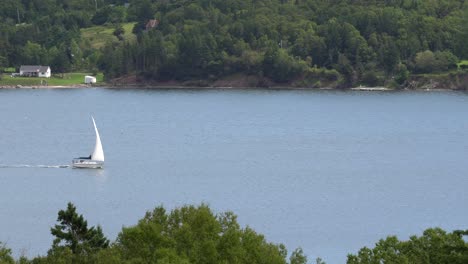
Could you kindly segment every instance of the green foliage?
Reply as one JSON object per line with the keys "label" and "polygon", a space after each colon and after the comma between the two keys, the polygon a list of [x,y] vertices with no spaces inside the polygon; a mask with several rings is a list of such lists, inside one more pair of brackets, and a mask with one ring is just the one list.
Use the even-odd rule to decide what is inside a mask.
{"label": "green foliage", "polygon": [[[397,73],[405,73],[399,67],[402,61],[406,64],[411,64],[417,53],[428,49],[435,54],[441,52],[440,59],[434,66],[418,65],[410,70],[423,71],[443,71],[452,68],[454,57],[445,52],[455,53],[453,37],[458,33],[450,25],[460,23],[452,1],[445,7],[440,9],[431,5],[390,4],[386,7],[379,1],[368,3],[347,3],[338,5],[333,2],[291,1],[256,2],[247,0],[229,2],[223,1],[211,1],[210,6],[199,0],[194,2],[182,1],[177,3],[140,1],[131,2],[129,12],[139,23],[135,32],[140,35],[139,42],[129,46],[118,46],[114,53],[123,54],[121,65],[101,61],[101,70],[114,76],[131,72],[141,74],[149,78],[160,79],[168,78],[183,79],[220,77],[239,72],[267,77],[276,82],[290,82],[304,77],[313,65],[319,68],[332,68],[341,73],[343,86],[352,86],[359,82],[360,78],[367,77],[366,82],[370,81],[366,72],[386,72],[388,79]],[[148,10],[158,10],[151,18],[157,18],[160,22],[156,30],[161,34],[153,34],[143,30],[145,19],[136,18],[138,14],[149,19]],[[174,60],[169,61],[163,56],[155,56],[154,48],[148,48],[146,43],[157,42],[162,45],[155,50],[163,50],[167,47],[176,47],[172,53]],[[118,49],[127,49],[125,54]],[[132,58],[138,58],[129,64]],[[418,10],[432,10],[422,12]]]}
{"label": "green foliage", "polygon": [[[9,68],[7,67],[8,63],[7,65],[7,59],[5,58],[6,57],[0,56],[0,72],[11,72],[11,68]],[[5,68],[6,66],[7,68]],[[1,75],[0,77],[1,79]]]}
{"label": "green foliage", "polygon": [[120,6],[112,6],[108,5],[99,9],[94,15],[91,20],[95,25],[102,25],[108,23],[112,24],[115,23],[121,23],[126,22],[126,11],[124,7]]}
{"label": "green foliage", "polygon": [[82,84],[84,83],[84,77],[87,75],[93,75],[97,77],[97,83],[103,82],[103,77],[102,73],[97,74],[95,73],[67,73],[63,74],[54,74],[49,78],[41,78],[19,77],[15,77],[13,78],[8,75],[0,75],[4,78],[0,78],[0,86],[4,85],[7,86],[14,86],[18,85],[27,86],[35,86],[43,84],[47,84],[49,86],[70,86]]}
{"label": "green foliage", "polygon": [[5,246],[1,241],[0,244],[0,263],[5,264],[14,264],[15,262],[12,256],[11,255],[11,249],[5,247]]}
{"label": "green foliage", "polygon": [[263,64],[265,75],[269,77],[273,80],[277,82],[285,82],[289,80],[293,79],[303,72],[307,69],[307,65],[304,61],[296,60],[290,56],[287,52],[282,49],[279,49],[275,47],[268,50],[265,54]]}
{"label": "green foliage", "polygon": [[57,264],[78,263],[86,263],[86,259],[85,261],[86,256],[82,255],[81,256],[77,255],[74,255],[70,248],[66,247],[54,247],[56,248],[51,248],[48,252],[47,256],[39,256],[35,258],[31,261],[32,263],[33,264]]}
{"label": "green foliage", "polygon": [[409,72],[405,64],[400,63],[397,67],[395,73],[395,81],[400,85],[404,84],[404,82],[408,79],[409,75]]}
{"label": "green foliage", "polygon": [[456,56],[449,51],[438,51],[436,52],[435,53],[436,64],[435,66],[438,71],[446,71],[451,69],[455,69],[459,60]]}
{"label": "green foliage", "polygon": [[[57,238],[46,256],[38,256],[31,260],[21,257],[17,263],[47,264],[88,263],[106,264],[151,263],[193,264],[225,263],[306,264],[308,259],[301,248],[294,250],[286,262],[287,252],[285,247],[267,242],[263,235],[257,233],[249,227],[241,228],[234,213],[230,212],[215,214],[207,205],[179,207],[169,212],[161,206],[149,212],[134,226],[122,228],[115,242],[109,246],[100,229],[87,228],[87,224],[82,215],[78,215],[73,204],[69,203],[66,210],[60,210],[58,218],[59,224],[50,230]],[[347,264],[404,263],[420,263],[461,264],[468,263],[468,244],[466,240],[468,230],[458,230],[447,232],[439,228],[431,228],[424,231],[421,236],[411,236],[407,241],[401,241],[395,236],[390,236],[377,242],[374,248],[363,247],[355,254],[348,254]],[[15,263],[10,250],[0,241],[0,263],[11,264]],[[314,263],[326,264],[321,258],[317,258]]]}
{"label": "green foliage", "polygon": [[51,228],[51,233],[56,237],[53,242],[52,250],[59,248],[69,248],[73,254],[83,254],[85,255],[99,250],[100,249],[108,247],[109,242],[103,234],[100,226],[88,228],[87,222],[82,215],[77,215],[76,208],[72,203],[68,203],[66,210],[59,210],[57,221],[60,223]]}
{"label": "green foliage", "polygon": [[[66,264],[70,263],[81,264],[91,263],[100,264],[154,263],[167,264],[216,264],[220,263],[253,264],[307,264],[307,259],[301,248],[295,250],[290,257],[290,262],[286,261],[287,251],[283,244],[277,245],[266,241],[263,235],[259,234],[249,227],[241,228],[234,213],[230,212],[214,214],[208,206],[203,204],[199,206],[184,206],[168,212],[161,206],[147,213],[135,226],[122,228],[115,242],[109,246],[109,241],[103,236],[100,228],[88,227],[82,215],[78,215],[74,204],[68,203],[66,210],[60,210],[58,214],[58,223],[50,232],[56,237],[51,248],[46,256],[38,256],[31,260],[21,257],[17,263],[42,264]],[[11,264],[15,263],[10,250],[0,243],[0,263]]]}
{"label": "green foliage", "polygon": [[45,62],[45,58],[46,52],[39,44],[28,41],[27,42],[23,49],[22,54],[22,62],[23,60],[25,65],[41,65],[44,60]]}
{"label": "green foliage", "polygon": [[122,26],[123,31],[119,32],[124,41],[132,42],[136,41],[136,36],[132,33],[132,29],[135,25],[134,21],[129,23],[120,23],[116,25],[111,25],[93,26],[88,28],[84,28],[80,30],[81,34],[81,46],[87,46],[94,51],[88,51],[90,56],[99,49],[104,47],[108,43],[112,43],[121,39],[114,34],[117,26]]}
{"label": "green foliage", "polygon": [[[165,1],[147,0],[113,0],[23,1],[7,0],[2,2],[0,13],[0,67],[16,67],[26,64],[49,64],[55,72],[66,72],[72,70],[93,70],[98,67],[110,78],[128,74],[137,75],[153,80],[214,80],[236,74],[255,75],[261,79],[266,78],[275,82],[290,83],[304,79],[312,67],[340,72],[340,83],[346,87],[361,83],[367,72],[380,72],[387,80],[398,74],[400,64],[405,64],[410,73],[427,73],[451,71],[459,59],[468,59],[468,6],[464,1],[454,0],[432,1],[390,1],[386,0],[364,1],[324,1],[306,0],[296,1],[274,0],[192,0]],[[145,26],[149,19],[157,19],[157,26],[147,32]]]}
{"label": "green foliage", "polygon": [[326,262],[325,262],[319,257],[317,258],[316,259],[316,264],[326,264]]}
{"label": "green foliage", "polygon": [[468,60],[464,60],[458,63],[457,64],[458,69],[461,70],[467,70],[468,68]]}
{"label": "green foliage", "polygon": [[376,72],[370,71],[369,71],[365,73],[364,74],[362,78],[362,83],[370,87],[374,87],[380,85],[380,80]]}
{"label": "green foliage", "polygon": [[433,52],[426,50],[427,51],[417,53],[415,59],[415,67],[419,73],[425,73],[432,72],[435,68],[436,60]]}
{"label": "green foliage", "polygon": [[155,208],[152,212],[148,212],[145,216],[136,226],[124,228],[118,237],[115,247],[120,253],[124,261],[148,263],[257,263],[285,263],[285,247],[266,242],[263,236],[258,234],[250,228],[241,229],[234,214],[230,212],[218,215],[214,215],[207,205],[195,206],[186,206],[174,210],[169,213],[162,207]]}
{"label": "green foliage", "polygon": [[125,31],[122,25],[121,24],[117,24],[115,27],[114,32],[113,30],[113,35],[117,37],[120,40],[118,41],[123,41],[124,39],[123,35],[125,34]]}
{"label": "green foliage", "polygon": [[299,248],[292,252],[290,259],[290,264],[307,264],[307,258],[304,254],[302,249],[300,248]]}
{"label": "green foliage", "polygon": [[427,73],[445,71],[456,68],[458,62],[458,58],[449,51],[438,51],[434,53],[428,50],[427,51],[421,52],[416,54],[415,63],[416,70],[420,73]]}
{"label": "green foliage", "polygon": [[394,236],[390,236],[385,239],[380,240],[372,250],[366,247],[359,250],[358,255],[348,255],[347,264],[354,264],[389,263],[433,263],[446,264],[467,263],[468,259],[468,245],[462,237],[468,233],[465,231],[455,231],[449,234],[440,228],[426,229],[421,237],[413,236],[407,241],[400,241]]}

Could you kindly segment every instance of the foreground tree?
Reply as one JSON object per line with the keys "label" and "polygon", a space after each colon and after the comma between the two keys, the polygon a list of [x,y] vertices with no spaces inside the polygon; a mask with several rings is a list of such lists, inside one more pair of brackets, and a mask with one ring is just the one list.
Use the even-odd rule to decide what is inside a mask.
{"label": "foreground tree", "polygon": [[167,213],[163,207],[157,207],[152,212],[148,212],[145,216],[136,226],[124,228],[118,237],[115,247],[120,253],[124,261],[134,263],[202,263],[206,264],[213,263],[253,263],[286,264],[287,251],[283,245],[277,245],[266,242],[265,238],[250,228],[241,229],[234,214],[230,212],[216,215],[206,205],[196,206],[185,206]]}
{"label": "foreground tree", "polygon": [[1,241],[0,243],[0,263],[3,264],[14,264],[15,262],[12,256],[11,255],[11,249],[7,248]]}
{"label": "foreground tree", "polygon": [[413,236],[407,241],[400,241],[394,236],[390,236],[385,239],[380,240],[372,250],[366,247],[359,250],[358,255],[348,255],[347,264],[354,264],[389,263],[420,263],[457,264],[468,263],[468,245],[462,237],[468,233],[467,231],[455,231],[449,234],[440,228],[426,229],[421,237]]}
{"label": "foreground tree", "polygon": [[[46,256],[39,256],[30,261],[23,257],[16,263],[47,264],[81,263],[104,264],[154,263],[159,264],[216,264],[221,263],[244,264],[307,264],[307,259],[301,248],[295,249],[287,262],[287,251],[284,245],[270,243],[266,241],[263,235],[259,234],[249,227],[241,228],[237,221],[237,216],[231,212],[214,214],[208,206],[203,204],[199,206],[184,206],[168,212],[161,206],[146,214],[135,226],[123,228],[116,241],[109,246],[109,241],[104,237],[100,228],[88,227],[82,215],[78,215],[74,204],[68,203],[67,209],[58,211],[58,223],[51,231],[56,238]],[[15,263],[10,250],[6,248],[0,243],[0,264],[11,264]],[[317,259],[317,264],[325,264],[321,260]]]}
{"label": "foreground tree", "polygon": [[100,226],[88,228],[87,222],[83,217],[76,212],[76,208],[72,203],[68,203],[66,210],[59,210],[57,221],[60,223],[51,229],[51,233],[56,237],[53,243],[53,248],[69,248],[73,254],[86,254],[97,251],[103,248],[107,248],[109,244],[109,240],[103,235],[102,230]]}
{"label": "foreground tree", "polygon": [[[297,248],[291,255],[290,260],[290,264],[306,264],[307,262],[307,258],[304,254],[302,248]],[[317,261],[318,264],[322,264],[320,258],[318,258]]]}

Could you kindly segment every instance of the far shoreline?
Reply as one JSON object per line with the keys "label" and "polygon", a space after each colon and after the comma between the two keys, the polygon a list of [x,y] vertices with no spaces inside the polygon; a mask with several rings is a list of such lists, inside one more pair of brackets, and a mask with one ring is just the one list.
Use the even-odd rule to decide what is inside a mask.
{"label": "far shoreline", "polygon": [[468,91],[468,71],[462,72],[460,71],[455,73],[440,74],[434,75],[411,75],[401,84],[397,84],[392,78],[371,84],[354,83],[353,86],[344,85],[341,80],[327,80],[319,78],[317,81],[301,78],[282,83],[275,82],[270,79],[253,75],[238,74],[227,76],[214,80],[203,79],[179,80],[158,80],[146,79],[135,74],[123,76],[105,81],[102,77],[97,83],[91,84],[86,84],[82,82],[82,78],[83,73],[70,73],[71,82],[66,83],[60,82],[35,84],[23,82],[9,83],[0,84],[0,89],[65,89],[88,88],[125,89],[198,89],[202,90],[215,89],[247,89],[270,90],[324,90],[347,91],[371,91],[375,92],[398,91]]}
{"label": "far shoreline", "polygon": [[21,89],[78,89],[93,89],[91,88],[104,89],[129,90],[133,89],[150,90],[299,90],[322,91],[344,91],[367,92],[407,92],[411,91],[432,92],[467,91],[463,89],[441,88],[406,88],[398,89],[376,86],[378,87],[357,86],[359,87],[345,88],[324,87],[316,88],[307,87],[285,86],[259,87],[247,87],[225,86],[195,86],[173,85],[146,85],[138,84],[116,85],[112,85],[105,83],[97,85],[90,85],[84,84],[52,86],[40,85],[33,86],[21,85],[6,85],[0,86],[0,89],[6,89],[10,90]]}

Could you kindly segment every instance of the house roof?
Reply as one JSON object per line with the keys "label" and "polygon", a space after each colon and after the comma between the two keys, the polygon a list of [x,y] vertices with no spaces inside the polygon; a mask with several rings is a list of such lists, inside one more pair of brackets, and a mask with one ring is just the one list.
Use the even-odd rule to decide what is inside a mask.
{"label": "house roof", "polygon": [[45,72],[50,68],[49,66],[33,65],[23,65],[20,67],[20,71],[25,72]]}

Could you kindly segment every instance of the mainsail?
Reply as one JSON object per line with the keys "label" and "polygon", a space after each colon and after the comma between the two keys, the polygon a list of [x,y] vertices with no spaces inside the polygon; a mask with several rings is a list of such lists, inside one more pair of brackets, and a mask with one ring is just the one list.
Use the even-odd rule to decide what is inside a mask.
{"label": "mainsail", "polygon": [[91,159],[93,160],[100,161],[104,161],[104,154],[100,138],[99,133],[94,119],[92,116],[92,120],[94,125],[96,136],[96,141],[93,153],[92,152]]}

